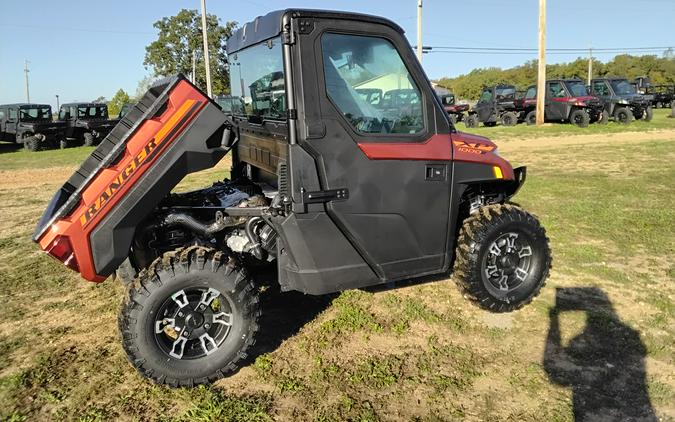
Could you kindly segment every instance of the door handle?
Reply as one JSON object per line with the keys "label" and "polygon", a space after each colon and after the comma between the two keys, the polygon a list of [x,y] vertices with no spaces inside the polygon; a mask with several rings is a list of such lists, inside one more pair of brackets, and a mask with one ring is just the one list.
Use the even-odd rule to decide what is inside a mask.
{"label": "door handle", "polygon": [[437,164],[433,165],[428,164],[425,168],[425,181],[442,181],[446,180],[446,166]]}

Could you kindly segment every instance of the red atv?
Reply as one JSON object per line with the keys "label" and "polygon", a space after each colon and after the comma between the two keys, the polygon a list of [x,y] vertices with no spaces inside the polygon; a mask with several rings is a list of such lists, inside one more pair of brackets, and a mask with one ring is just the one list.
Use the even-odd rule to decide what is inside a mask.
{"label": "red atv", "polygon": [[444,109],[448,115],[450,120],[454,126],[456,123],[463,121],[466,112],[468,112],[470,107],[468,104],[456,104],[455,94],[451,93],[447,93],[439,96]]}
{"label": "red atv", "polygon": [[[567,122],[582,127],[586,127],[591,123],[607,124],[609,118],[607,114],[603,112],[603,104],[598,98],[589,94],[587,88],[581,80],[577,79],[546,80],[545,121],[558,122]],[[536,123],[536,108],[537,88],[533,84],[527,90],[524,98],[516,101],[516,105],[527,124],[532,125]]]}

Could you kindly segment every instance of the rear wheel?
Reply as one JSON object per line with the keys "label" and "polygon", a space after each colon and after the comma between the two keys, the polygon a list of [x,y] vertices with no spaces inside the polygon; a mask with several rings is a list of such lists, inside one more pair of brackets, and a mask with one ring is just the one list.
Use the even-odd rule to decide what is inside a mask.
{"label": "rear wheel", "polygon": [[653,118],[653,111],[651,107],[647,107],[647,108],[644,112],[642,118],[646,121],[648,122],[652,120]]}
{"label": "rear wheel", "polygon": [[235,261],[222,252],[200,247],[181,248],[166,254],[140,273],[129,290],[128,297],[122,307],[118,321],[123,341],[123,346],[130,362],[144,376],[158,383],[176,387],[208,383],[235,372],[247,356],[247,352],[254,343],[258,329],[259,307],[258,293],[245,273]]}
{"label": "rear wheel", "polygon": [[614,116],[616,122],[624,124],[628,124],[633,120],[633,116],[631,111],[626,107],[620,107],[615,111]]}
{"label": "rear wheel", "polygon": [[479,122],[478,121],[477,115],[473,114],[466,117],[464,122],[466,127],[469,128],[474,128],[478,127]]}
{"label": "rear wheel", "polygon": [[83,136],[83,144],[86,146],[94,146],[95,144],[95,139],[92,133],[85,133]]}
{"label": "rear wheel", "polygon": [[507,112],[502,115],[501,120],[502,125],[507,126],[514,126],[516,125],[518,121],[518,117],[516,113],[512,112]]}
{"label": "rear wheel", "polygon": [[536,111],[530,111],[526,116],[525,120],[527,125],[532,125],[536,124]]}
{"label": "rear wheel", "polygon": [[571,113],[569,118],[571,123],[579,127],[587,127],[590,121],[590,117],[586,110],[580,109],[574,109]]}
{"label": "rear wheel", "polygon": [[518,309],[527,304],[539,293],[548,276],[551,265],[551,258],[549,246],[545,231],[536,218],[519,207],[509,204],[498,204],[483,207],[464,221],[458,240],[453,277],[464,294],[480,307],[495,312],[506,312]]}

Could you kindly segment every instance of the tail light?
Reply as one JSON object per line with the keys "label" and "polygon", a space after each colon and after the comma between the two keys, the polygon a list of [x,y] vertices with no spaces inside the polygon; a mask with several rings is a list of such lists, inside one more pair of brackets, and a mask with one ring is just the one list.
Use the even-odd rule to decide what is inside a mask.
{"label": "tail light", "polygon": [[79,266],[68,237],[64,236],[57,236],[46,249],[47,253],[60,261],[69,268],[79,273]]}

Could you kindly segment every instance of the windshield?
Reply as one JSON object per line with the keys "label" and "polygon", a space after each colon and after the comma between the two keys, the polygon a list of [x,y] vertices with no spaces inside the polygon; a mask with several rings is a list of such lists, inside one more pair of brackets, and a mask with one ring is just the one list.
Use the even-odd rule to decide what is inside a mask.
{"label": "windshield", "polygon": [[582,81],[566,81],[565,84],[567,88],[571,95],[575,97],[584,96],[589,96],[588,91],[586,87]]}
{"label": "windshield", "polygon": [[51,119],[51,106],[25,106],[20,108],[20,120],[24,121],[41,120],[47,120]]}
{"label": "windshield", "polygon": [[507,99],[515,99],[516,90],[515,87],[510,86],[508,87],[497,87],[496,90],[496,96],[497,100]]}
{"label": "windshield", "polygon": [[635,87],[626,80],[611,80],[610,83],[614,91],[615,95],[621,95],[632,94],[636,93]]}
{"label": "windshield", "polygon": [[[281,43],[279,37],[263,43],[248,48],[229,56],[229,61],[231,92],[231,99],[229,103],[233,113],[270,119],[286,119],[285,79],[284,79]],[[243,104],[244,108],[239,107]]]}
{"label": "windshield", "polygon": [[452,94],[449,94],[442,96],[442,104],[445,105],[454,105],[455,103],[455,96]]}
{"label": "windshield", "polygon": [[83,119],[107,118],[108,116],[107,106],[103,105],[98,105],[94,106],[79,106],[77,110],[78,110],[78,118]]}

